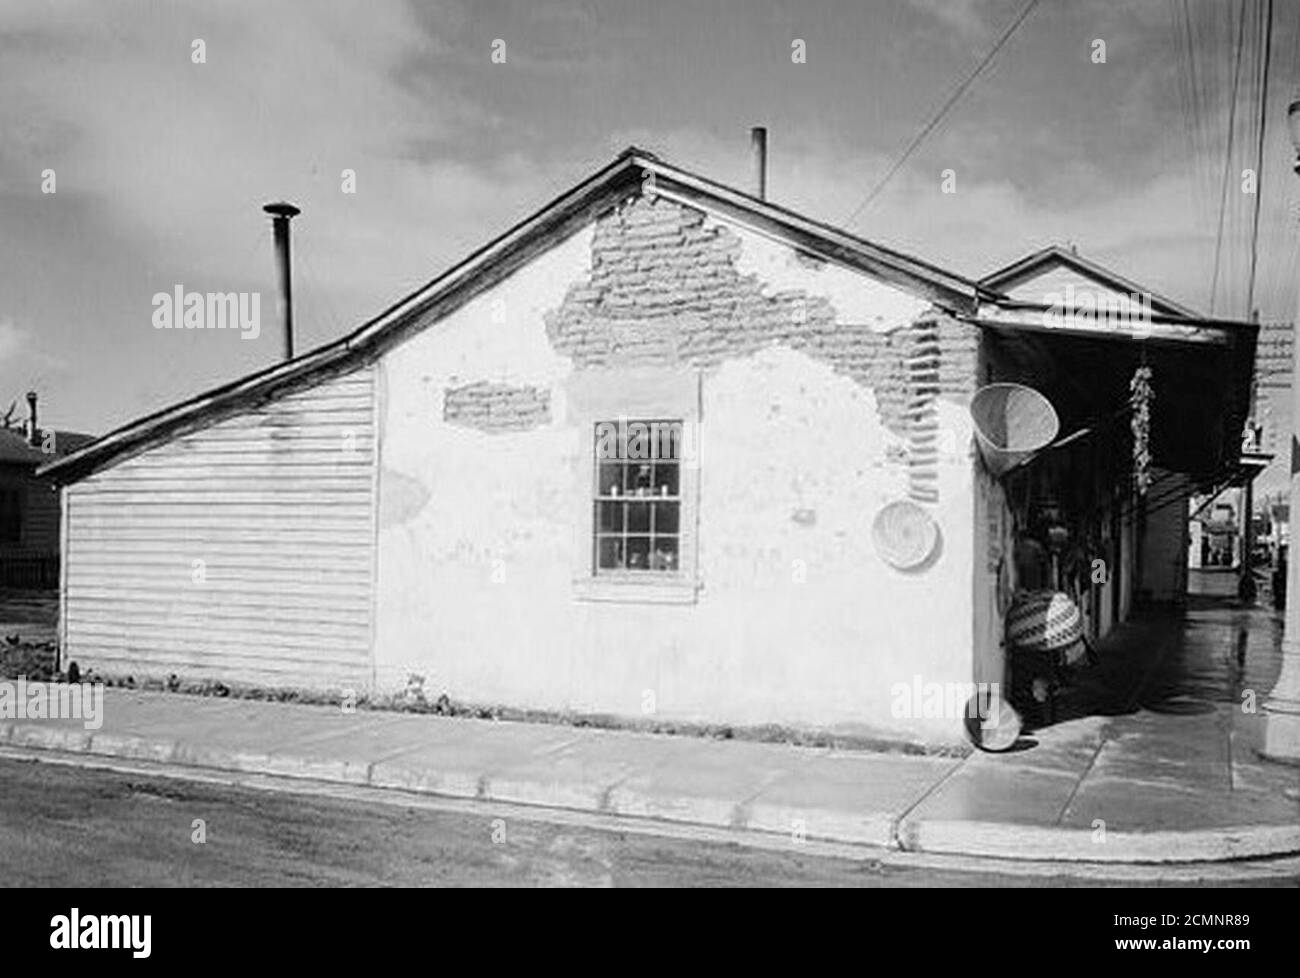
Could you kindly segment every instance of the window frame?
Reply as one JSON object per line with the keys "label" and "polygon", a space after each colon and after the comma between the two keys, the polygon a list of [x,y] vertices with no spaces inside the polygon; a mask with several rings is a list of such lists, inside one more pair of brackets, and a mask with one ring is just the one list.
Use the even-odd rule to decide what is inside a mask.
{"label": "window frame", "polygon": [[[687,461],[681,456],[688,436],[685,422],[679,418],[622,418],[597,421],[593,426],[593,454],[592,575],[604,579],[672,579],[681,569],[682,514],[684,506],[682,474]],[[655,543],[661,539],[674,541],[675,566],[671,569],[655,568],[652,564],[644,568],[601,568],[601,544],[604,539],[621,540],[625,553],[630,540],[646,539],[648,554],[655,552]],[[622,455],[607,459],[599,454],[600,447],[611,430],[615,433],[620,444],[625,446],[633,425],[646,426],[650,454],[645,460]],[[676,457],[663,458],[654,447],[665,426],[678,426]],[[649,494],[632,494],[627,477],[632,467],[651,469]],[[614,531],[602,530],[602,507],[612,504],[621,515],[621,528]],[[676,468],[673,495],[654,491],[656,486],[667,488],[667,484],[659,484],[657,470],[660,466]],[[675,507],[675,528],[670,532],[659,532],[656,523],[660,507]],[[646,524],[643,532],[628,525],[631,506],[646,506]],[[615,493],[604,488],[605,471],[609,465],[618,466],[620,487]]]}
{"label": "window frame", "polygon": [[[574,509],[573,588],[579,600],[662,603],[695,603],[701,586],[698,565],[699,482],[701,441],[700,372],[642,368],[582,371],[571,379],[567,388],[567,413],[578,438],[575,466],[580,494]],[[678,475],[678,557],[676,570],[598,570],[597,531],[599,486],[598,423],[672,420],[683,425],[683,445],[694,450],[680,453]],[[659,497],[646,496],[647,504]]]}

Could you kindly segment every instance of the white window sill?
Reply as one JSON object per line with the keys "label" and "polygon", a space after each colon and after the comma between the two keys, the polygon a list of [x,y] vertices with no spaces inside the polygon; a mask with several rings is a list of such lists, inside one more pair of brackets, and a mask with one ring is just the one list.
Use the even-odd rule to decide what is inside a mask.
{"label": "white window sill", "polygon": [[699,586],[684,575],[665,575],[659,579],[637,574],[633,576],[608,575],[577,578],[573,582],[575,598],[583,601],[629,603],[692,604],[697,602]]}

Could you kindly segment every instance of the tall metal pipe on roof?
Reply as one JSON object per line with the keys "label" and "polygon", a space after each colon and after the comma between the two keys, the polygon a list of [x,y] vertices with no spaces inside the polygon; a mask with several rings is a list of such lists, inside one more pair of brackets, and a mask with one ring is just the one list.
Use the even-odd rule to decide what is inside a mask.
{"label": "tall metal pipe on roof", "polygon": [[753,127],[750,132],[751,138],[751,194],[760,199],[766,199],[767,167],[767,127]]}
{"label": "tall metal pipe on roof", "polygon": [[274,247],[276,255],[278,278],[278,293],[277,308],[281,314],[284,356],[285,360],[293,358],[294,352],[290,239],[289,221],[300,213],[300,208],[285,202],[266,204],[262,210],[272,217]]}
{"label": "tall metal pipe on roof", "polygon": [[40,437],[38,425],[38,416],[37,412],[38,394],[33,390],[26,393],[26,397],[29,407],[29,416],[27,430],[28,441],[31,446],[40,447]]}

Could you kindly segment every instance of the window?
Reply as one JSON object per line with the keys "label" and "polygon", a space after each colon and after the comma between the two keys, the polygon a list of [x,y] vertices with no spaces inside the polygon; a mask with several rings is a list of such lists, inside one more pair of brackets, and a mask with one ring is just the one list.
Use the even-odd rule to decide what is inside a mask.
{"label": "window", "polygon": [[23,493],[21,489],[0,489],[0,542],[7,543],[20,543],[22,535],[22,525]]}
{"label": "window", "polygon": [[679,419],[618,420],[595,423],[595,471],[592,563],[595,576],[631,574],[658,575],[675,574],[681,570],[682,464],[683,421]]}
{"label": "window", "polygon": [[571,575],[574,596],[577,600],[631,604],[654,603],[695,604],[703,587],[699,566],[699,529],[701,454],[701,377],[698,371],[674,368],[610,366],[599,370],[578,371],[566,381],[559,402],[574,437],[573,469]]}

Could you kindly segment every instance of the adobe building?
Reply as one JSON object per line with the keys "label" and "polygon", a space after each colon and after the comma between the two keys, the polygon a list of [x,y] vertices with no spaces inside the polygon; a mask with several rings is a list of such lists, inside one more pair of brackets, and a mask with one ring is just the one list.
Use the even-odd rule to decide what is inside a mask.
{"label": "adobe building", "polygon": [[[965,685],[1002,676],[1001,618],[1017,572],[1009,560],[1028,478],[1041,481],[1061,509],[1105,503],[1085,528],[1116,570],[1093,601],[1097,634],[1129,612],[1139,561],[1141,499],[1133,491],[1125,426],[1100,423],[1128,405],[1127,379],[1145,355],[1155,367],[1155,464],[1202,474],[1228,462],[1245,412],[1238,363],[1250,364],[1254,334],[1247,324],[1156,320],[1146,332],[1045,327],[1040,307],[689,172],[634,147],[423,288],[342,339],[130,424],[43,470],[64,486],[63,656],[104,674],[380,692],[401,690],[413,675],[459,702],[660,719],[866,732],[937,744],[964,738],[962,718],[898,710],[899,684]],[[1077,435],[1047,466],[1031,458],[995,479],[977,448],[970,399],[983,384],[1031,382],[1056,406],[1062,436]]]}

